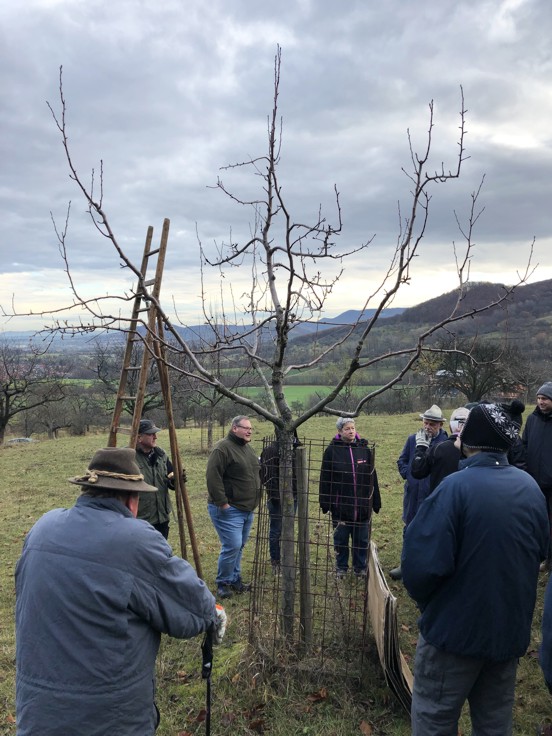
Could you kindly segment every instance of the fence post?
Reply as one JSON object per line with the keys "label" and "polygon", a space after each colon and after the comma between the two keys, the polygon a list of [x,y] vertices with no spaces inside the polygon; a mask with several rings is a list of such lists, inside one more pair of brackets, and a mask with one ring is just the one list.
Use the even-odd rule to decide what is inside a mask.
{"label": "fence post", "polygon": [[312,613],[312,601],[310,571],[310,556],[308,510],[308,478],[306,450],[301,446],[297,448],[294,460],[296,463],[297,490],[298,544],[299,575],[300,621],[300,641],[305,652],[309,651],[312,645],[312,634],[313,628]]}

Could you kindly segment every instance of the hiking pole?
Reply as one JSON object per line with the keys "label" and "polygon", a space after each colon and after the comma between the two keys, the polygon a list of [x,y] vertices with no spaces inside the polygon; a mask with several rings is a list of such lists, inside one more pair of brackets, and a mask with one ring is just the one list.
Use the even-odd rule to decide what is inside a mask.
{"label": "hiking pole", "polygon": [[202,653],[202,678],[206,680],[206,716],[205,720],[206,728],[206,736],[210,736],[211,706],[211,678],[213,658],[213,638],[215,625],[211,624],[207,630],[201,647]]}

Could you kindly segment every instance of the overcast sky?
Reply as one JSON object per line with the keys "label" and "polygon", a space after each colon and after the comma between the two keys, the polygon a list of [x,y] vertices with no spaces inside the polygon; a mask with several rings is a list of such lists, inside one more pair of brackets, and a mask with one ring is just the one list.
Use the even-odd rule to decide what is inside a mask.
{"label": "overcast sky", "polygon": [[[362,305],[388,265],[398,234],[397,203],[408,206],[409,182],[400,167],[409,168],[408,128],[418,149],[425,145],[430,100],[435,103],[434,166],[454,167],[462,85],[468,112],[467,159],[460,181],[449,182],[433,197],[429,229],[410,284],[404,287],[393,306],[411,306],[456,287],[452,242],[461,243],[454,212],[463,220],[469,210],[470,196],[485,175],[480,204],[486,208],[477,226],[470,278],[511,283],[525,266],[532,238],[536,238],[533,281],[552,278],[552,59],[552,4],[549,0],[284,0],[271,3],[253,0],[0,0],[0,156],[1,255],[0,304],[9,311],[14,294],[17,311],[63,306],[71,300],[50,214],[62,227],[69,199],[73,203],[67,243],[73,278],[86,296],[120,290],[128,277],[109,243],[100,237],[86,217],[84,200],[69,177],[60,137],[45,101],[59,110],[59,69],[62,65],[68,130],[74,165],[87,184],[92,169],[104,164],[104,207],[123,248],[139,265],[147,227],[152,224],[158,239],[164,217],[172,221],[162,297],[167,309],[173,301],[188,324],[201,323],[197,233],[207,248],[229,236],[247,237],[253,215],[212,188],[219,175],[238,192],[252,193],[260,181],[238,172],[221,174],[219,168],[266,152],[267,117],[271,112],[274,57],[279,44],[282,49],[280,110],[284,123],[280,177],[294,220],[312,222],[321,204],[328,219],[334,221],[333,186],[340,191],[343,225],[340,243],[344,250],[375,236],[369,249],[350,262],[328,305],[327,317]],[[0,319],[0,330],[37,328],[44,320]],[[216,308],[219,291],[217,275],[208,298]],[[235,274],[236,284],[248,274]]]}

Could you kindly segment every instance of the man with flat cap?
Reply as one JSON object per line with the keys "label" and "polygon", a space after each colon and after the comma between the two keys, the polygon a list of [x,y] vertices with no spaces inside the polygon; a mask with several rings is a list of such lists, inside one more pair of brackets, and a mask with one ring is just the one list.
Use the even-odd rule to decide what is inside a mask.
{"label": "man with flat cap", "polygon": [[83,488],[73,508],[52,510],[44,515],[28,533],[16,569],[16,708],[17,736],[152,736],[160,719],[155,702],[154,667],[162,633],[181,639],[191,638],[213,627],[216,643],[224,632],[224,611],[218,614],[212,594],[187,562],[174,555],[166,540],[147,523],[136,518],[139,493],[155,493],[156,488],[144,482],[132,448],[107,448],[96,452],[83,476],[70,480]]}
{"label": "man with flat cap", "polygon": [[459,438],[464,458],[459,464],[459,472],[448,475],[422,504],[405,533],[402,563],[403,583],[420,609],[419,636],[415,659],[411,719],[413,736],[456,736],[460,714],[465,700],[469,703],[473,732],[487,736],[512,736],[512,712],[518,658],[524,655],[529,644],[540,562],[546,557],[548,545],[548,522],[545,500],[537,484],[528,473],[508,463],[507,453],[518,437],[519,424],[513,422],[502,406],[495,404],[480,404],[471,409]]}
{"label": "man with flat cap", "polygon": [[146,482],[156,487],[156,493],[140,493],[138,511],[138,517],[148,522],[168,540],[169,524],[172,507],[168,489],[174,489],[172,464],[166,452],[161,448],[157,446],[157,433],[161,431],[150,419],[141,419],[139,426],[136,448],[136,459]]}

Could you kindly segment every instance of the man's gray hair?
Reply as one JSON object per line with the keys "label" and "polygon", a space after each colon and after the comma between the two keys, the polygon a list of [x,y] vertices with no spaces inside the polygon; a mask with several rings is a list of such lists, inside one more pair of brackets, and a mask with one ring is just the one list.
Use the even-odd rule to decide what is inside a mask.
{"label": "man's gray hair", "polygon": [[336,425],[338,432],[341,432],[343,428],[346,424],[351,423],[355,424],[355,419],[350,417],[339,417],[336,422]]}
{"label": "man's gray hair", "polygon": [[239,425],[243,419],[249,420],[249,416],[245,415],[238,415],[232,419],[231,424],[232,427]]}

